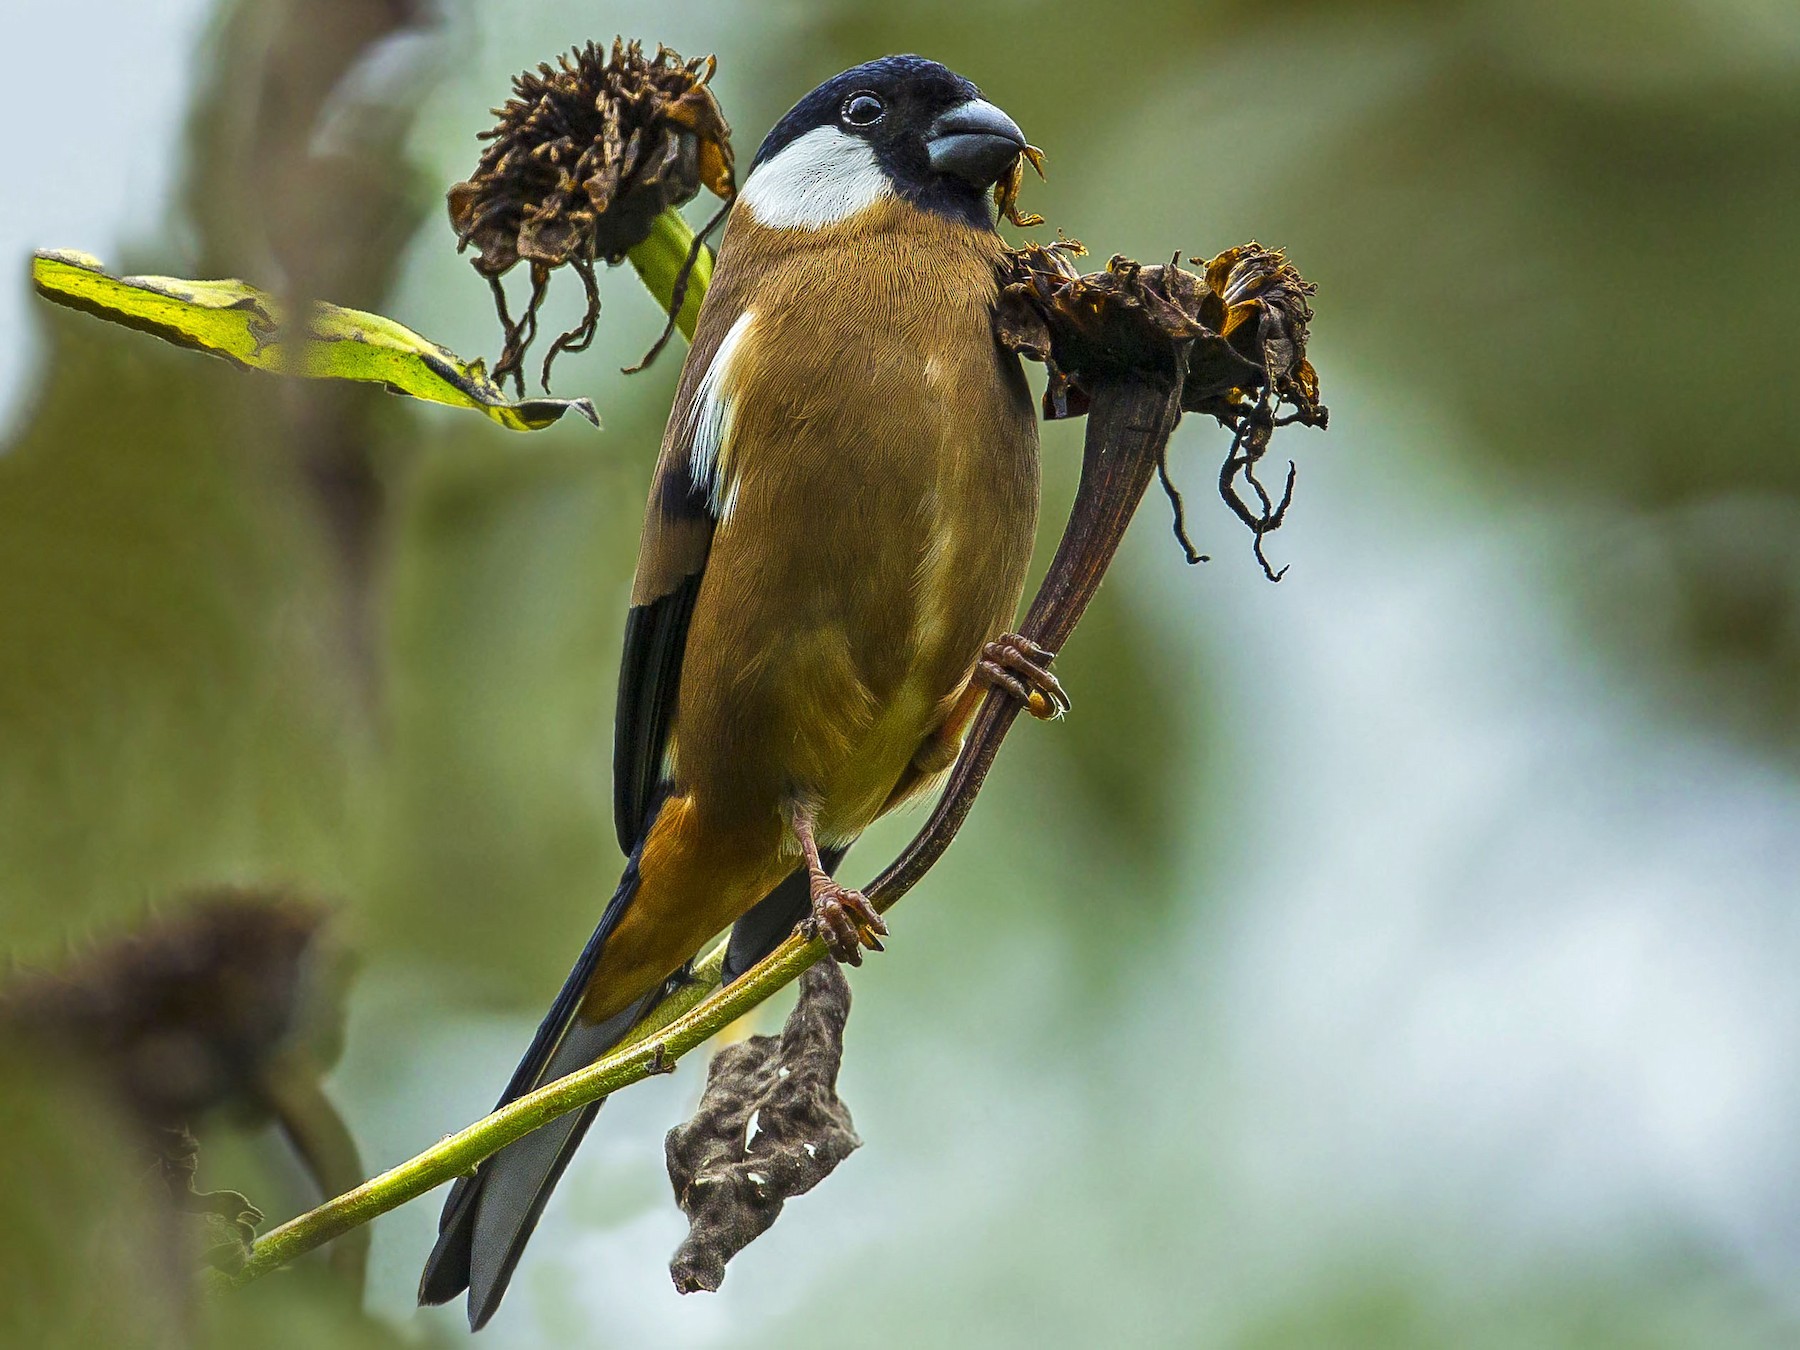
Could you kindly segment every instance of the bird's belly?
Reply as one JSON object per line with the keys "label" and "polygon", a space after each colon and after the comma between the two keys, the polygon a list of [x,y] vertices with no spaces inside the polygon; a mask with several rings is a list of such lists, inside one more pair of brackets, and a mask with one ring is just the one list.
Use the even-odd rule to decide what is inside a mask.
{"label": "bird's belly", "polygon": [[947,706],[964,685],[983,644],[1005,626],[1016,603],[1024,559],[988,529],[970,530],[955,522],[981,519],[978,514],[959,512],[910,538],[889,537],[859,578],[888,578],[878,606],[841,591],[826,608],[840,612],[809,636],[791,644],[776,683],[783,689],[807,689],[808,698],[788,704],[797,711],[785,760],[798,788],[815,799],[821,836],[838,843],[854,838],[878,816],[919,750],[941,723]]}
{"label": "bird's belly", "polygon": [[[679,773],[716,810],[761,814],[802,800],[814,808],[822,842],[846,842],[873,822],[969,677],[982,645],[1006,626],[1017,603],[1030,546],[1035,477],[1002,471],[972,488],[940,477],[904,495],[892,480],[886,485],[885,528],[835,535],[830,548],[790,554],[779,577],[740,575],[730,603],[709,604],[706,631],[690,639],[689,661],[708,668],[719,694],[677,729]],[[725,576],[735,560],[716,555],[708,580]]]}
{"label": "bird's belly", "polygon": [[877,818],[922,742],[932,731],[941,696],[934,697],[923,680],[911,681],[889,702],[819,784],[818,831],[823,842],[843,845],[853,840]]}
{"label": "bird's belly", "polygon": [[[884,242],[880,267],[843,268],[823,249],[781,259],[805,280],[806,305],[757,309],[755,354],[733,387],[722,506],[684,654],[674,762],[678,785],[693,792],[705,816],[761,826],[798,801],[808,802],[827,840],[851,838],[877,816],[965,684],[984,643],[1004,628],[1017,604],[1035,530],[1038,461],[1035,414],[1018,363],[993,344],[991,308],[997,245],[991,234],[968,230],[947,240],[900,232]],[[923,216],[911,229],[938,229]]]}

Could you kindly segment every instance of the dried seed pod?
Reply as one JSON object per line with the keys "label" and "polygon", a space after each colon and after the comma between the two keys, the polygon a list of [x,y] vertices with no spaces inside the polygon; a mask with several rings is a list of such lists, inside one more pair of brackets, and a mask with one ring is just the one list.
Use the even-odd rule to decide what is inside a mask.
{"label": "dried seed pod", "polygon": [[[708,83],[717,64],[713,56],[687,61],[663,45],[647,58],[640,43],[615,39],[610,49],[594,42],[515,77],[512,97],[496,111],[497,125],[480,135],[487,143],[473,177],[450,188],[447,208],[462,249],[475,248],[472,264],[493,286],[506,344],[492,374],[498,383],[510,375],[523,392],[522,366],[552,269],[568,265],[582,277],[588,306],[581,323],[557,339],[543,368],[547,388],[550,363],[560,351],[583,349],[593,338],[600,305],[594,270],[597,263],[616,264],[647,237],[658,214],[692,200],[703,186],[726,200],[736,192],[729,128]],[[522,259],[531,266],[532,292],[525,312],[515,324],[508,313],[498,279]]]}
{"label": "dried seed pod", "polygon": [[668,1173],[679,1205],[690,1220],[690,1231],[670,1263],[671,1276],[681,1293],[718,1290],[730,1258],[772,1225],[787,1200],[813,1188],[859,1145],[848,1110],[835,1092],[851,995],[848,983],[836,961],[824,960],[801,976],[799,1000],[779,1036],[755,1036],[719,1051],[711,1064],[703,1097],[691,1121],[668,1132],[665,1143]]}

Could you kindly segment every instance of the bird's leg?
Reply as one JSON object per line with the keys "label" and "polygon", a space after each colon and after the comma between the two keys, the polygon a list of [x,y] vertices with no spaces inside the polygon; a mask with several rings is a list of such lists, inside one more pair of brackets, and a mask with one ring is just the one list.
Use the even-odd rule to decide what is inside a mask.
{"label": "bird's leg", "polygon": [[1021,701],[1031,715],[1042,720],[1058,719],[1070,709],[1071,702],[1055,675],[1048,668],[1055,655],[1033,641],[1016,634],[1005,634],[985,645],[975,670],[978,678],[1003,689]]}
{"label": "bird's leg", "polygon": [[802,849],[810,880],[811,914],[799,924],[799,933],[808,938],[821,937],[834,960],[860,966],[864,946],[876,951],[884,950],[879,938],[889,933],[884,920],[860,892],[840,886],[823,868],[814,833],[815,818],[811,808],[796,806],[792,813],[792,827]]}

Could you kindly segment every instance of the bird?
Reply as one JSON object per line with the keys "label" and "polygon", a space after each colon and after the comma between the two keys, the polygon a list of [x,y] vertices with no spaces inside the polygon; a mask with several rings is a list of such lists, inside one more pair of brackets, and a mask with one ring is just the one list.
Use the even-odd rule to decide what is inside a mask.
{"label": "bird", "polygon": [[[614,818],[626,864],[618,888],[500,1100],[502,1104],[603,1056],[674,986],[704,944],[730,929],[724,976],[733,980],[797,928],[852,965],[881,946],[888,927],[864,896],[832,879],[847,848],[875,818],[930,789],[952,764],[986,688],[997,684],[1039,718],[1059,717],[1069,704],[1044,649],[1011,631],[1033,546],[1039,495],[1037,420],[1019,359],[995,341],[993,317],[1005,248],[988,194],[1028,147],[1020,127],[968,80],[936,62],[911,54],[870,61],[831,77],[803,98],[767,134],[732,205],[652,476],[624,641],[614,735]],[[465,1291],[472,1329],[492,1317],[547,1200],[599,1104],[553,1121],[503,1149],[453,1186],[419,1289],[420,1303],[446,1303]]]}

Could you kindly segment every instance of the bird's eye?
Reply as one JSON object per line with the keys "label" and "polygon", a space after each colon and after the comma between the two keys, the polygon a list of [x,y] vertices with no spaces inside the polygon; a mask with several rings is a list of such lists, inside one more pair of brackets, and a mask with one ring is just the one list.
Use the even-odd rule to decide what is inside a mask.
{"label": "bird's eye", "polygon": [[870,92],[857,92],[848,97],[843,106],[842,119],[846,124],[857,127],[868,127],[879,121],[884,112],[884,106],[880,98]]}

